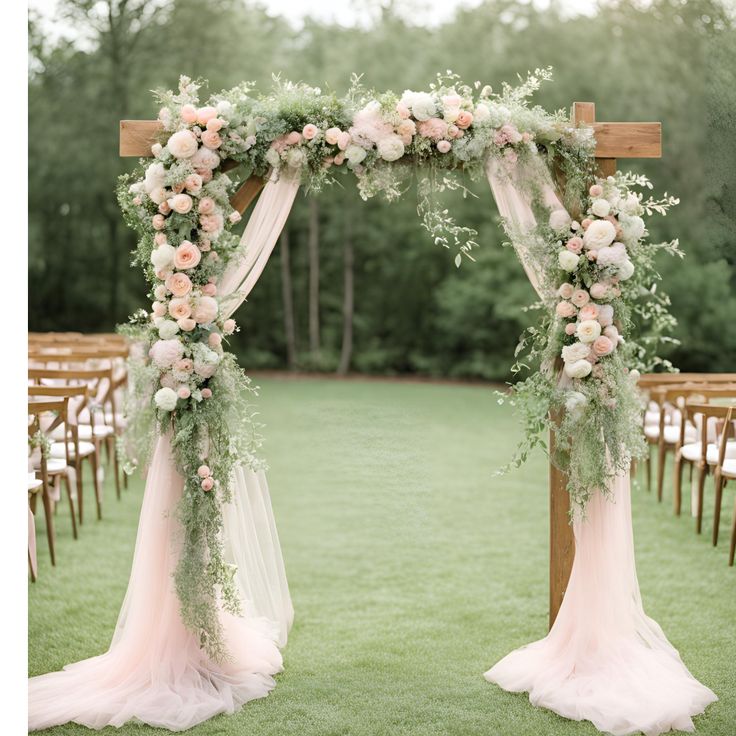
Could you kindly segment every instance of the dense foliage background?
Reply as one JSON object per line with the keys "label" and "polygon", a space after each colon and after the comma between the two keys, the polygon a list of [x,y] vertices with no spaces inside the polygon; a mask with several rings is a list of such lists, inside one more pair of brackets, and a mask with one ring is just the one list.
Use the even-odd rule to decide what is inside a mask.
{"label": "dense foliage background", "polygon": [[[459,11],[451,21],[430,29],[408,22],[403,2],[375,3],[374,21],[369,28],[349,28],[310,21],[298,29],[245,0],[104,0],[61,0],[59,11],[77,30],[73,41],[45,38],[45,24],[31,13],[29,104],[29,316],[31,330],[70,329],[108,331],[146,301],[143,276],[128,265],[134,235],[125,229],[114,196],[115,178],[135,162],[117,157],[119,119],[156,117],[150,89],[175,86],[180,73],[208,78],[212,92],[250,79],[266,90],[274,73],[343,93],[353,71],[363,73],[365,84],[381,89],[424,89],[438,71],[450,68],[467,80],[497,85],[535,67],[553,65],[556,79],[536,100],[549,109],[569,106],[573,100],[595,100],[600,120],[662,120],[664,128],[664,159],[623,163],[651,176],[658,188],[679,196],[683,202],[667,219],[651,219],[654,238],[679,237],[686,261],[663,258],[661,269],[679,325],[670,358],[684,370],[732,370],[736,364],[736,120],[736,27],[722,5],[712,0],[663,0],[602,3],[594,16],[568,17],[554,1],[547,10],[507,0],[489,0],[476,9]],[[494,378],[506,377],[519,331],[534,316],[521,310],[534,296],[513,253],[505,247],[490,193],[481,181],[470,185],[479,199],[450,198],[453,215],[481,233],[477,262],[455,270],[451,253],[431,244],[418,222],[415,195],[410,190],[399,203],[362,202],[348,176],[343,187],[335,187],[317,197],[300,195],[279,248],[238,320],[243,329],[235,338],[244,368],[273,367]]]}

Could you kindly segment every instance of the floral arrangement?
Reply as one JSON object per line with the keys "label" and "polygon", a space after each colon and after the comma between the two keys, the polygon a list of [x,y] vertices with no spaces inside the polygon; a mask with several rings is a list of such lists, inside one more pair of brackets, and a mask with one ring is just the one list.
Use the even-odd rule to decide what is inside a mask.
{"label": "floral arrangement", "polygon": [[[465,189],[458,174],[481,177],[490,157],[499,160],[508,171],[540,159],[565,178],[566,206],[590,180],[594,142],[590,127],[574,126],[564,112],[550,114],[527,100],[551,74],[545,68],[532,73],[516,87],[503,85],[499,94],[478,82],[469,87],[448,71],[425,91],[379,92],[364,89],[356,76],[346,97],[276,79],[272,93],[259,96],[247,83],[199,101],[199,84],[182,76],[178,91],[159,92],[161,137],[152,147],[153,161],[141,160],[138,170],[121,178],[117,196],[127,222],[140,235],[133,262],[142,267],[150,287],[151,310],[139,310],[122,330],[144,349],[132,360],[126,468],[144,463],[157,436],[169,436],[176,466],[185,483],[179,511],[184,543],[175,578],[184,623],[199,635],[203,648],[216,660],[225,656],[218,614],[220,606],[234,613],[240,609],[231,566],[225,562],[222,546],[222,505],[229,500],[231,476],[236,462],[259,469],[260,434],[249,400],[256,391],[224,346],[237,328],[228,308],[230,294],[219,292],[224,272],[243,252],[234,228],[242,217],[228,201],[237,185],[249,177],[298,177],[307,188],[317,190],[350,171],[364,199],[382,193],[389,201],[401,195],[410,176],[420,175],[418,212],[435,243],[456,250],[455,264],[471,256],[476,231],[457,224],[434,196],[447,189]],[[552,408],[570,405],[560,433],[561,467],[571,467],[564,454],[574,457],[582,444],[571,440],[584,423],[588,444],[608,448],[617,469],[635,446],[634,433],[623,433],[636,404],[633,388],[624,374],[635,344],[621,344],[632,317],[627,301],[651,269],[651,252],[640,245],[643,234],[642,210],[666,205],[643,202],[628,190],[642,181],[619,177],[595,184],[581,225],[557,214],[530,238],[534,255],[555,280],[565,276],[558,297],[548,298],[549,323],[534,332],[530,354],[550,366],[560,355],[575,391],[557,390],[548,369],[517,385],[516,399],[526,408],[528,447],[534,446]],[[588,464],[595,468],[571,473],[571,494],[582,502],[590,481],[604,477],[605,451]],[[599,434],[597,410],[602,406],[611,420]],[[537,192],[539,183],[529,176],[529,193]]]}

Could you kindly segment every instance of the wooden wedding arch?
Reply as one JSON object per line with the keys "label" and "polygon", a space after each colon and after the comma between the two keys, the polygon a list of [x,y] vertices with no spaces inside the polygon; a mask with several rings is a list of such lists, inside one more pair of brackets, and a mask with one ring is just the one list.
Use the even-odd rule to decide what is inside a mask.
{"label": "wooden wedding arch", "polygon": [[[572,121],[593,125],[596,144],[596,161],[601,175],[607,176],[615,174],[618,158],[661,158],[661,122],[595,122],[595,102],[574,102],[572,109]],[[553,624],[559,610],[570,575],[574,554],[574,541],[569,519],[569,500],[566,475],[550,464],[549,485],[550,511],[549,615],[549,627]],[[120,124],[119,154],[123,157],[151,157],[151,147],[156,141],[162,126],[159,121],[141,120],[122,120]],[[259,177],[251,177],[243,183],[231,198],[231,205],[242,214],[258,195],[266,181]],[[223,171],[234,168],[237,164],[225,161],[222,166]],[[550,438],[550,448],[554,446],[555,439],[553,431]]]}

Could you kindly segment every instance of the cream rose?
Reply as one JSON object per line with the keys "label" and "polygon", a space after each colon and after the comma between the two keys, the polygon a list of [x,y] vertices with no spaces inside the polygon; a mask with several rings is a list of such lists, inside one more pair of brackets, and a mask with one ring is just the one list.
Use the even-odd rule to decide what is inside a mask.
{"label": "cream rose", "polygon": [[576,330],[576,335],[582,343],[592,343],[601,335],[601,324],[596,320],[589,319],[591,320],[585,320],[579,323]]}
{"label": "cream rose", "polygon": [[148,166],[145,172],[144,185],[145,191],[150,194],[155,189],[163,188],[164,186],[166,172],[163,163],[157,162]]}
{"label": "cream rose", "polygon": [[390,162],[400,159],[404,154],[405,150],[404,145],[401,139],[398,135],[390,135],[378,142],[377,149],[379,156],[384,160]]}
{"label": "cream rose", "polygon": [[197,151],[199,146],[195,136],[190,130],[182,130],[173,134],[168,140],[167,147],[170,152],[175,158],[180,159],[191,158]]}
{"label": "cream rose", "polygon": [[159,326],[159,337],[163,340],[169,340],[173,338],[179,331],[179,327],[176,322],[169,320],[164,320]]}
{"label": "cream rose", "polygon": [[606,220],[597,220],[590,223],[583,236],[584,247],[589,250],[591,249],[598,250],[609,245],[614,241],[616,233],[616,229],[610,221]]}
{"label": "cream rose", "polygon": [[573,363],[586,358],[590,350],[589,346],[581,342],[577,342],[572,345],[564,346],[561,352],[561,357],[565,363]]}
{"label": "cream rose", "polygon": [[592,364],[587,360],[583,359],[572,363],[565,364],[564,371],[567,376],[573,379],[580,379],[589,375],[592,370]]}
{"label": "cream rose", "polygon": [[575,271],[579,264],[580,256],[577,255],[566,249],[559,251],[558,258],[558,263],[560,268],[568,272],[572,272]]}
{"label": "cream rose", "polygon": [[174,260],[175,251],[174,247],[167,243],[164,243],[153,250],[151,254],[151,261],[156,271],[160,271],[170,266]]}
{"label": "cream rose", "polygon": [[600,198],[593,201],[591,208],[591,212],[598,217],[602,218],[607,216],[610,212],[611,208],[610,204],[608,200],[604,198]]}

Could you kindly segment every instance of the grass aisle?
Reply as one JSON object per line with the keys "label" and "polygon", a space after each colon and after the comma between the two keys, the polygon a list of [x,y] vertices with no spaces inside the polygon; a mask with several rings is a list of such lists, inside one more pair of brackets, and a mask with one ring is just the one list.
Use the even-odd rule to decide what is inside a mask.
{"label": "grass aisle", "polygon": [[[520,432],[514,419],[486,388],[394,383],[264,379],[259,404],[266,427],[270,485],[297,616],[276,690],[266,699],[250,703],[236,716],[220,716],[188,732],[194,735],[312,736],[373,735],[525,736],[597,734],[591,724],[571,722],[530,706],[526,695],[511,695],[485,682],[481,674],[506,652],[545,634],[547,615],[547,468],[541,454],[520,471],[498,479],[492,472],[509,458]],[[727,527],[733,492],[725,494],[724,536],[718,549],[694,534],[691,519],[672,517],[669,485],[664,506],[640,488],[633,493],[639,577],[646,609],[662,626],[694,674],[722,698],[695,722],[701,736],[732,736],[736,719],[735,571],[726,566]],[[143,486],[136,480],[118,503],[107,484],[104,522],[94,521],[91,493],[80,541],[73,543],[65,507],[58,512],[58,568],[51,571],[39,514],[40,579],[29,591],[30,672],[37,675],[107,649],[127,583]],[[136,725],[104,731],[120,735],[169,732]],[[57,735],[90,733],[85,727],[67,725],[44,732]]]}

